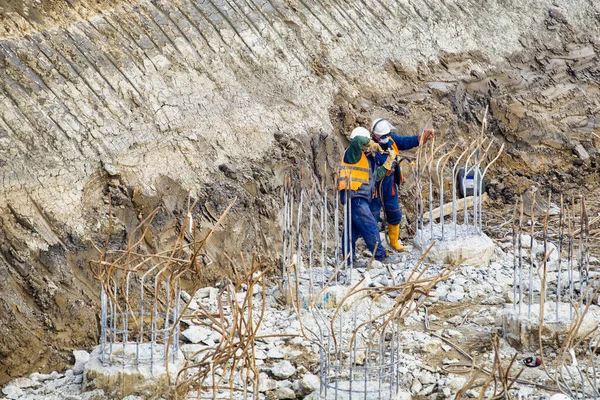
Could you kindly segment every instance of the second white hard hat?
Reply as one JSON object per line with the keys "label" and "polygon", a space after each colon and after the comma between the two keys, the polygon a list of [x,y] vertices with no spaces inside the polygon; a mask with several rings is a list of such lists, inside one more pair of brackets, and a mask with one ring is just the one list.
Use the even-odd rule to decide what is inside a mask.
{"label": "second white hard hat", "polygon": [[358,136],[362,136],[365,137],[370,138],[370,134],[368,130],[366,128],[362,127],[356,127],[352,132],[350,136],[350,140],[351,140]]}
{"label": "second white hard hat", "polygon": [[381,136],[389,134],[395,127],[389,123],[386,119],[382,118],[381,118],[374,120],[371,129],[371,133],[376,136]]}

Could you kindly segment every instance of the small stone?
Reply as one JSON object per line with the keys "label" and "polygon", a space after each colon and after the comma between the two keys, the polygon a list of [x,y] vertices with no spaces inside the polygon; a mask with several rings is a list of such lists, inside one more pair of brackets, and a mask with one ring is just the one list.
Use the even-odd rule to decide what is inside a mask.
{"label": "small stone", "polygon": [[435,387],[435,383],[424,388],[419,394],[419,395],[423,396],[427,396],[431,394],[433,391]]}
{"label": "small stone", "polygon": [[424,372],[419,375],[419,380],[423,385],[427,385],[436,383],[437,380],[436,379],[432,373],[428,371],[422,371]]}
{"label": "small stone", "polygon": [[448,319],[447,322],[454,325],[458,325],[462,323],[463,319],[464,318],[458,315],[457,315]]}
{"label": "small stone", "polygon": [[410,389],[413,394],[418,394],[422,389],[422,385],[419,379],[415,378],[411,386],[411,389]]}
{"label": "small stone", "polygon": [[33,379],[29,378],[17,378],[10,382],[10,385],[13,385],[23,389],[34,387],[40,385],[40,383]]}
{"label": "small stone", "polygon": [[399,390],[394,398],[396,400],[412,400],[412,396],[410,392],[408,392],[400,390],[400,392]]}
{"label": "small stone", "polygon": [[445,358],[442,361],[442,363],[445,365],[450,365],[459,363],[461,362],[457,359],[453,359]]}
{"label": "small stone", "polygon": [[285,360],[275,364],[272,368],[271,371],[274,376],[281,379],[285,379],[291,377],[296,371],[296,369],[289,361]]}
{"label": "small stone", "polygon": [[283,359],[285,354],[284,353],[280,348],[276,347],[274,347],[267,352],[267,357],[273,359]]}
{"label": "small stone", "polygon": [[486,305],[497,305],[504,304],[504,297],[500,295],[491,295],[482,299],[481,304]]}
{"label": "small stone", "polygon": [[263,360],[267,358],[267,353],[266,353],[262,350],[261,349],[257,349],[255,352],[255,358],[258,360]]}
{"label": "small stone", "polygon": [[266,373],[262,372],[259,376],[260,380],[259,388],[259,392],[263,393],[267,391],[271,391],[276,389],[277,385],[276,381],[270,379]]}
{"label": "small stone", "polygon": [[103,390],[101,389],[96,389],[94,390],[89,392],[85,392],[81,394],[81,399],[84,400],[103,400],[107,398]]}
{"label": "small stone", "polygon": [[183,301],[187,303],[191,298],[192,298],[190,294],[184,291],[181,291],[180,296]]}
{"label": "small stone", "polygon": [[448,385],[449,388],[456,391],[460,390],[467,382],[467,379],[464,377],[459,377],[461,376],[457,377],[456,377],[449,380]]}
{"label": "small stone", "polygon": [[451,397],[452,393],[451,389],[447,387],[443,388],[442,391],[443,395],[447,398]]}
{"label": "small stone", "polygon": [[455,291],[448,293],[446,300],[449,302],[458,302],[462,300],[465,296],[464,292],[453,292]]}
{"label": "small stone", "polygon": [[82,374],[84,370],[86,364],[89,360],[90,359],[90,355],[87,351],[83,350],[76,350],[72,352],[75,359],[73,370],[74,375],[75,374]]}
{"label": "small stone", "polygon": [[209,297],[211,287],[206,287],[204,288],[200,288],[193,297],[198,300]]}
{"label": "small stone", "polygon": [[187,329],[182,332],[182,334],[186,339],[192,343],[196,344],[201,342],[207,339],[211,334],[211,330],[203,326],[198,326],[194,325]]}
{"label": "small stone", "polygon": [[9,399],[16,399],[22,396],[24,393],[22,389],[14,385],[9,384],[2,389],[2,393]]}
{"label": "small stone", "polygon": [[304,375],[300,381],[300,386],[302,393],[306,395],[307,394],[311,393],[317,390],[319,390],[320,386],[320,379],[315,375],[309,373]]}
{"label": "small stone", "polygon": [[589,154],[581,144],[579,143],[574,147],[573,151],[581,160],[585,162],[589,160],[590,159],[590,155]]}
{"label": "small stone", "polygon": [[452,347],[448,345],[444,344],[442,344],[441,348],[446,352],[448,352],[452,350]]}
{"label": "small stone", "polygon": [[290,399],[295,399],[296,397],[295,393],[291,388],[285,387],[280,387],[274,393],[276,398],[281,400]]}

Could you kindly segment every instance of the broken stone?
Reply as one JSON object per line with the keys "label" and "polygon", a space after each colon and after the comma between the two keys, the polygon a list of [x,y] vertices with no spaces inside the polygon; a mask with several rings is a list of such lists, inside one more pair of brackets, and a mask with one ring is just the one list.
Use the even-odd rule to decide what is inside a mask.
{"label": "broken stone", "polygon": [[16,399],[22,396],[24,393],[22,389],[14,385],[8,385],[3,388],[2,389],[2,393],[9,399]]}
{"label": "broken stone", "polygon": [[277,382],[269,378],[267,374],[263,372],[261,372],[259,376],[260,380],[259,388],[259,392],[265,393],[263,392],[275,390],[277,386]]}
{"label": "broken stone", "polygon": [[504,304],[504,298],[502,295],[498,295],[494,294],[489,296],[482,299],[481,304],[486,305],[497,305]]}
{"label": "broken stone", "polygon": [[[520,350],[525,350],[534,351],[538,349],[540,341],[539,316],[540,307],[539,304],[532,304],[531,315],[527,313],[523,313],[519,316],[512,306],[508,306],[504,311],[500,322],[504,331],[504,337],[511,346]],[[544,312],[544,322],[541,331],[541,340],[543,344],[559,348],[566,338],[569,333],[570,325],[570,305],[566,303],[559,303],[559,320],[555,321],[556,309],[556,302],[546,302]],[[597,329],[598,325],[596,314],[600,314],[600,307],[591,305],[575,335],[575,339],[584,338],[591,332]]]}
{"label": "broken stone", "polygon": [[442,361],[442,363],[445,365],[450,365],[459,363],[461,362],[457,359],[453,359],[445,358]]}
{"label": "broken stone", "polygon": [[[118,363],[114,366],[104,363],[101,359],[101,349],[98,345],[90,355],[90,359],[85,366],[83,382],[83,390],[91,388],[101,389],[110,394],[111,398],[120,398],[134,394],[155,398],[167,393],[170,387],[169,383],[173,381],[184,364],[185,360],[182,353],[177,354],[175,360],[169,360],[168,371],[160,357],[158,346],[151,347],[150,343],[145,343],[138,346],[134,343],[127,343],[123,349],[121,345],[115,346],[123,358],[134,361],[138,350],[140,358],[149,359],[153,350],[155,363],[151,365],[142,363],[138,365],[122,365]],[[119,355],[115,350],[112,354]]]}
{"label": "broken stone", "polygon": [[76,374],[82,374],[84,370],[85,364],[89,361],[90,357],[90,355],[87,351],[83,350],[76,350],[72,352],[75,359],[75,364],[73,368],[73,373]]}
{"label": "broken stone", "polygon": [[39,386],[40,386],[40,382],[30,378],[17,378],[10,382],[10,385],[13,385],[23,389]]}
{"label": "broken stone", "polygon": [[258,360],[263,360],[267,358],[267,354],[262,350],[261,349],[257,349],[255,352],[255,358]]}
{"label": "broken stone", "polygon": [[465,297],[465,293],[463,292],[457,292],[453,291],[447,295],[446,300],[449,302],[457,302],[461,301]]}
{"label": "broken stone", "polygon": [[187,329],[182,332],[182,334],[186,339],[192,343],[196,344],[206,340],[212,333],[210,329],[203,326],[198,326],[194,325]]}
{"label": "broken stone", "polygon": [[458,376],[450,379],[449,380],[447,384],[449,388],[455,391],[459,390],[467,383],[467,379],[463,377]]}
{"label": "broken stone", "polygon": [[274,376],[281,379],[285,379],[290,377],[296,373],[296,369],[289,361],[285,360],[275,364],[272,368],[271,371]]}
{"label": "broken stone", "polygon": [[107,398],[107,397],[102,389],[95,389],[95,390],[87,392],[83,392],[81,396],[82,400],[103,400]]}
{"label": "broken stone", "polygon": [[422,385],[419,379],[415,378],[413,381],[413,382],[410,389],[412,394],[418,394],[422,389]]}
{"label": "broken stone", "polygon": [[426,396],[430,395],[433,391],[436,385],[434,384],[427,386],[418,394],[422,396]]}
{"label": "broken stone", "polygon": [[267,357],[273,359],[283,359],[285,355],[283,351],[279,348],[278,347],[274,347],[267,352]]}
{"label": "broken stone", "polygon": [[304,375],[300,381],[300,387],[303,394],[308,394],[320,389],[320,379],[315,375],[309,373]]}
{"label": "broken stone", "polygon": [[573,151],[582,161],[586,162],[590,159],[590,155],[589,154],[581,144],[579,143],[574,147]]}
{"label": "broken stone", "polygon": [[[448,240],[436,242],[427,255],[427,260],[431,262],[444,264],[449,263],[455,263],[463,258],[467,259],[462,264],[478,267],[489,266],[491,259],[495,252],[496,246],[492,240],[487,235],[483,234],[474,235],[467,231],[464,226],[460,225],[457,228],[458,234],[456,240]],[[418,232],[414,239],[415,246],[423,252],[428,249],[431,244],[429,240],[430,234],[429,227],[425,227],[423,232]],[[434,236],[441,236],[441,229],[439,224],[434,224]],[[449,231],[453,230],[454,226],[448,226]]]}
{"label": "broken stone", "polygon": [[276,398],[281,400],[290,399],[295,399],[296,397],[294,390],[288,387],[280,387],[274,393]]}

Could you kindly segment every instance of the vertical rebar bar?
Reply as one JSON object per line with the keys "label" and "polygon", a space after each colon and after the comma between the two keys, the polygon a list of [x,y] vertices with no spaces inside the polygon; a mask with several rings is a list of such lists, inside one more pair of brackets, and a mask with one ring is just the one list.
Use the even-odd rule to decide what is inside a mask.
{"label": "vertical rebar bar", "polygon": [[282,257],[282,276],[285,277],[287,276],[287,262],[286,258],[287,252],[287,225],[288,203],[288,197],[287,182],[288,178],[286,173],[284,176],[282,189],[283,195],[283,218],[282,241],[283,246]]}
{"label": "vertical rebar bar", "polygon": [[571,321],[573,317],[573,277],[573,265],[572,261],[573,253],[573,247],[574,235],[573,231],[574,217],[574,212],[575,208],[573,199],[571,196],[571,209],[570,212],[568,206],[566,210],[568,214],[567,218],[568,220],[568,234],[569,240],[567,262],[569,285],[569,299],[570,317]]}
{"label": "vertical rebar bar", "polygon": [[338,185],[338,175],[336,174],[334,178],[334,229],[335,236],[334,237],[334,252],[335,266],[339,265],[340,261],[339,256],[339,247],[340,243],[339,238],[339,197],[340,193]]}
{"label": "vertical rebar bar", "polygon": [[101,285],[101,332],[100,336],[101,354],[101,360],[104,364],[105,360],[106,345],[107,335],[107,296],[103,285]]}
{"label": "vertical rebar bar", "polygon": [[560,197],[559,225],[558,242],[558,247],[557,284],[556,303],[555,318],[558,323],[559,319],[559,308],[561,296],[561,290],[562,258],[562,251],[564,231],[563,216],[564,209],[563,211],[564,204],[563,199],[563,195],[561,192]]}
{"label": "vertical rebar bar", "polygon": [[[490,161],[486,166],[481,177],[481,180],[482,186],[485,179],[486,174],[489,169],[498,159],[502,153],[505,145],[503,143],[500,148],[495,158]],[[479,211],[480,209],[479,230],[481,232],[483,232],[482,227],[483,204],[483,196],[480,196],[480,206]]]}
{"label": "vertical rebar bar", "polygon": [[309,250],[308,248],[309,255],[308,266],[309,282],[310,286],[309,291],[311,298],[314,296],[313,263],[314,243],[313,217],[314,204],[315,190],[315,186],[314,181],[312,187],[309,197]]}
{"label": "vertical rebar bar", "polygon": [[533,282],[534,260],[535,256],[534,249],[534,235],[535,219],[534,210],[535,206],[536,192],[533,190],[530,214],[531,218],[530,241],[530,257],[529,280],[529,290],[528,319],[531,315],[531,309],[533,301]]}
{"label": "vertical rebar bar", "polygon": [[516,201],[515,206],[513,213],[512,222],[512,238],[513,266],[513,310],[516,310],[517,294],[517,287],[518,281],[517,277],[518,273],[517,268],[518,268],[517,259],[517,235],[516,231],[517,221],[517,211],[519,203]]}
{"label": "vertical rebar bar", "polygon": [[470,148],[466,148],[460,155],[456,161],[453,167],[452,172],[452,211],[454,230],[454,240],[458,239],[457,238],[457,189],[456,185],[457,175],[457,167],[460,163],[461,160]]}
{"label": "vertical rebar bar", "polygon": [[520,318],[522,311],[523,294],[524,294],[523,285],[523,281],[522,258],[522,225],[524,213],[524,208],[523,197],[521,194],[519,201],[520,205],[519,228],[518,248],[519,268],[519,308],[518,313]]}

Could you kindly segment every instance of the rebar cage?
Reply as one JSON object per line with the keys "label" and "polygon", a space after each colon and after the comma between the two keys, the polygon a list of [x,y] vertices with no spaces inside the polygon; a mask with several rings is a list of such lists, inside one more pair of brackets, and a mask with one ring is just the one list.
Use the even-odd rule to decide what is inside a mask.
{"label": "rebar cage", "polygon": [[371,318],[377,308],[370,299],[365,298],[352,304],[349,310],[342,312],[336,312],[332,315],[326,315],[326,311],[314,309],[313,316],[318,328],[316,333],[320,344],[320,365],[319,372],[321,383],[320,397],[328,399],[392,399],[398,391],[400,380],[399,370],[400,362],[400,341],[398,320],[381,315]]}
{"label": "rebar cage", "polygon": [[[158,363],[165,365],[168,357],[174,362],[179,350],[179,331],[180,299],[179,279],[169,275],[169,267],[158,264],[148,268],[132,272],[119,271],[111,276],[110,285],[103,285],[101,289],[101,316],[100,320],[101,332],[100,337],[101,359],[104,363],[128,365],[149,364],[151,368]],[[171,332],[174,339],[170,340]]]}

